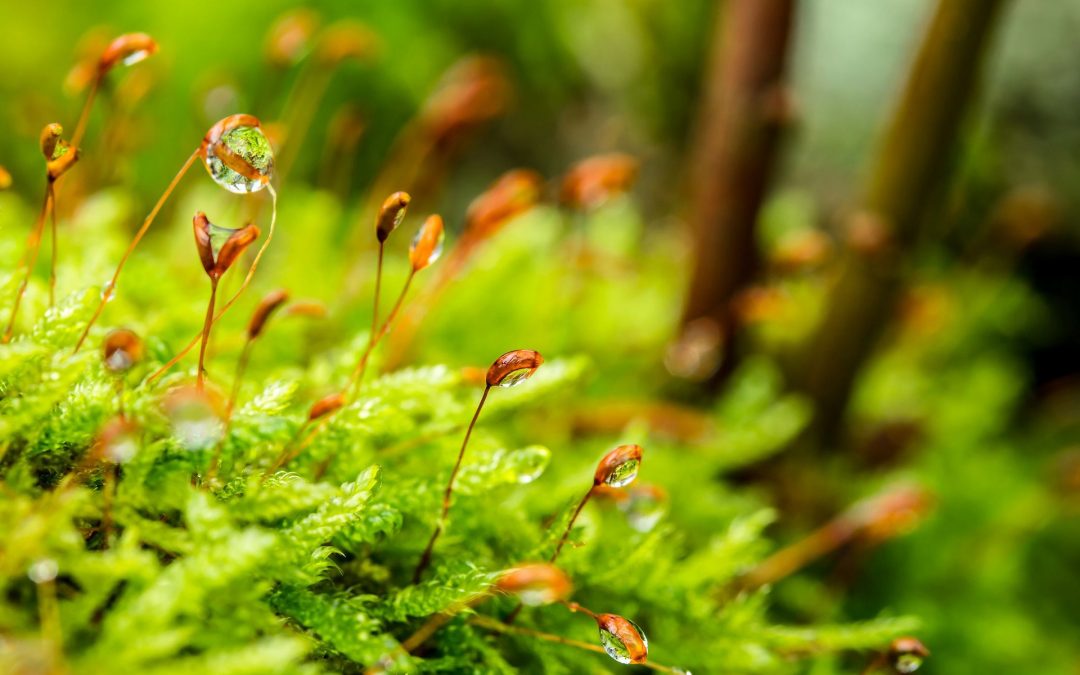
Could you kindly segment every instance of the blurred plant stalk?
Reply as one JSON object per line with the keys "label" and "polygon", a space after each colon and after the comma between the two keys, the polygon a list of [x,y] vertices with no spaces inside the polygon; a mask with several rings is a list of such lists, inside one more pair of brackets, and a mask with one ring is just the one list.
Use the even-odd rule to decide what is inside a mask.
{"label": "blurred plant stalk", "polygon": [[828,298],[821,323],[797,363],[794,383],[814,400],[816,410],[808,441],[824,445],[837,437],[857,374],[895,311],[903,282],[904,255],[912,251],[924,236],[933,236],[925,226],[937,212],[949,180],[966,111],[972,104],[997,20],[1006,0],[940,0],[924,35],[870,171],[859,210],[849,221],[848,244],[839,261],[838,278]]}
{"label": "blurred plant stalk", "polygon": [[795,6],[794,0],[730,0],[718,11],[693,157],[691,223],[694,245],[692,279],[683,313],[683,327],[706,320],[719,327],[721,356],[713,383],[731,370],[736,323],[732,300],[757,276],[761,257],[754,230],[764,196],[771,182],[783,134],[793,117],[792,97],[784,81]]}

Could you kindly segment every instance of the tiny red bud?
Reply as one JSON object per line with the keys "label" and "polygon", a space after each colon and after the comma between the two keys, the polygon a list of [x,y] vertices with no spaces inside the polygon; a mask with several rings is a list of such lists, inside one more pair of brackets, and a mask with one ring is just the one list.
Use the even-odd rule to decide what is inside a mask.
{"label": "tiny red bud", "polygon": [[549,563],[534,563],[524,565],[510,570],[499,577],[495,584],[496,589],[505,593],[517,595],[523,604],[534,606],[549,604],[568,597],[572,589],[572,583],[563,571]]}
{"label": "tiny red bud", "polygon": [[328,395],[317,401],[312,405],[309,411],[309,421],[313,421],[333,412],[337,410],[343,406],[345,402],[345,395],[339,392]]}
{"label": "tiny red bud", "polygon": [[144,352],[143,342],[134,331],[122,328],[109,331],[103,343],[103,359],[106,368],[112,372],[117,373],[125,372],[137,363],[142,360]]}
{"label": "tiny red bud", "polygon": [[489,236],[514,217],[532,208],[540,197],[541,179],[538,173],[530,170],[516,169],[504,174],[483,193],[471,202],[466,213],[466,230],[471,236],[484,237]]}
{"label": "tiny red bud", "polygon": [[274,312],[275,312],[288,300],[289,296],[288,291],[284,289],[276,289],[264,296],[253,313],[247,329],[248,339],[252,340],[258,337],[264,329],[266,323]]}
{"label": "tiny red bud", "polygon": [[639,165],[636,159],[626,154],[614,153],[587,158],[573,166],[564,178],[561,191],[561,201],[570,207],[584,209],[594,208],[615,196],[627,192],[636,180]]}

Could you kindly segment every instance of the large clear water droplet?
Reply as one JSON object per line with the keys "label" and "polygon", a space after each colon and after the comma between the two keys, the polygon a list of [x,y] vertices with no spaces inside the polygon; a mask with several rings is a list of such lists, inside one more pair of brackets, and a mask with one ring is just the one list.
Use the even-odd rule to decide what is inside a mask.
{"label": "large clear water droplet", "polygon": [[917,671],[921,666],[923,662],[923,658],[916,654],[901,654],[895,659],[894,668],[898,673],[907,674]]}
{"label": "large clear water droplet", "polygon": [[[266,187],[272,174],[274,162],[273,150],[267,138],[258,127],[248,126],[239,126],[224,133],[218,141],[206,147],[205,164],[211,176],[219,185],[234,193],[247,193],[256,192]],[[225,146],[254,169],[258,176],[247,176],[232,169],[219,157],[221,144]]]}
{"label": "large clear water droplet", "polygon": [[536,369],[534,368],[523,368],[512,371],[505,375],[503,379],[499,382],[498,386],[504,388],[511,388],[519,385],[523,383],[532,376]]}
{"label": "large clear water droplet", "polygon": [[541,446],[529,446],[514,453],[512,460],[512,469],[515,480],[520,484],[529,484],[542,475],[549,463],[551,454],[548,448]]}
{"label": "large clear water droplet", "polygon": [[[600,641],[606,653],[613,659],[622,664],[641,663],[646,659],[643,653],[647,653],[648,641],[642,629],[629,619],[619,618],[628,625],[601,624],[599,628]],[[636,630],[636,635],[632,634]]]}
{"label": "large clear water droplet", "polygon": [[638,459],[629,459],[615,467],[607,476],[603,482],[610,487],[623,487],[633,482],[637,476],[640,463]]}

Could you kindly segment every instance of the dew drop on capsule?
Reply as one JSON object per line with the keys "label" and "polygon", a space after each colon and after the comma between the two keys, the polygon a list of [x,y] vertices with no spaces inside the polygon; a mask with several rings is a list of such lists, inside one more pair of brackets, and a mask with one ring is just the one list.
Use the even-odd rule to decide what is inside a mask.
{"label": "dew drop on capsule", "polygon": [[917,671],[921,666],[923,662],[923,658],[916,654],[902,654],[895,659],[894,668],[898,673],[907,674]]}
{"label": "dew drop on capsule", "polygon": [[648,640],[641,628],[628,619],[614,615],[604,614],[597,618],[601,645],[610,657],[620,663],[625,664],[642,663],[647,660]]}
{"label": "dew drop on capsule", "polygon": [[640,446],[633,444],[620,446],[610,451],[601,459],[594,476],[594,485],[604,485],[616,488],[623,487],[633,482],[637,477],[643,450]]}
{"label": "dew drop on capsule", "polygon": [[[445,243],[445,231],[441,228],[425,264],[429,265],[435,262],[441,257]],[[416,248],[421,244],[422,238],[425,234],[422,228],[414,237],[412,241],[412,248]]]}
{"label": "dew drop on capsule", "polygon": [[[242,194],[256,192],[266,187],[273,172],[274,160],[273,151],[269,141],[260,128],[253,126],[238,126],[224,132],[217,141],[208,145],[205,152],[205,164],[214,181],[229,191]],[[254,175],[246,175],[231,168],[219,157],[221,144],[254,169]]]}
{"label": "dew drop on capsule", "polygon": [[605,484],[611,487],[623,487],[631,483],[636,479],[640,462],[636,459],[629,459],[615,467],[609,475]]}

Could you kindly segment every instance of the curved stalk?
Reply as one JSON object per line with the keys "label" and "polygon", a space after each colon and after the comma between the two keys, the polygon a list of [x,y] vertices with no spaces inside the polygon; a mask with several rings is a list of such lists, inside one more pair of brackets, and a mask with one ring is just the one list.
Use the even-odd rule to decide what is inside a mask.
{"label": "curved stalk", "polygon": [[204,321],[203,329],[201,338],[197,378],[197,388],[200,392],[204,389],[205,379],[205,356],[208,339],[213,322],[213,317],[218,285],[219,277],[211,277],[211,292]]}
{"label": "curved stalk", "polygon": [[[239,289],[221,307],[213,318],[215,324],[231,307],[235,303],[248,287],[257,269],[259,263],[274,235],[277,213],[277,194],[272,185],[267,183],[267,189],[271,195],[272,201],[272,212],[267,237],[258,251]],[[192,338],[186,346],[182,349],[168,362],[156,371],[147,380],[148,384],[154,382],[174,366],[198,344],[201,338],[201,333]]]}
{"label": "curved stalk", "polygon": [[78,353],[88,336],[89,332],[100,316],[115,290],[118,279],[128,259],[151,225],[167,199],[175,189],[179,182],[199,156],[200,149],[196,149],[188,158],[166,188],[134,237],[122,257],[111,279],[103,290],[102,299],[76,344],[73,353]]}
{"label": "curved stalk", "polygon": [[46,191],[41,210],[28,238],[26,247],[28,256],[26,273],[17,290],[12,309],[5,332],[2,338],[2,343],[8,343],[13,333],[14,325],[22,299],[25,293],[33,269],[36,264],[40,247],[40,242],[46,217],[51,204],[53,194],[50,181],[49,187]]}
{"label": "curved stalk", "polygon": [[446,520],[450,509],[453,487],[465,454],[470,437],[482,409],[492,387],[488,384],[485,388],[475,412],[466,431],[459,453],[443,496],[441,512],[434,531],[423,553],[413,576],[413,584],[417,583],[430,562],[435,544],[445,527]]}

